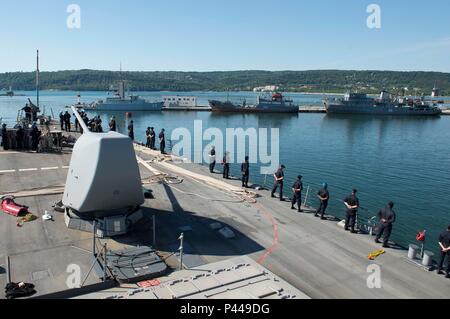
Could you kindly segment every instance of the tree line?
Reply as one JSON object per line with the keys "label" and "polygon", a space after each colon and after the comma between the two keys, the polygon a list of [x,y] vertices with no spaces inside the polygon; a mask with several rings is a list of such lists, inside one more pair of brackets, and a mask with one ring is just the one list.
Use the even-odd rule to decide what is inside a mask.
{"label": "tree line", "polygon": [[[119,80],[126,80],[131,90],[137,91],[249,91],[256,87],[272,85],[278,86],[280,91],[295,92],[318,92],[342,93],[349,90],[371,93],[377,93],[383,89],[396,93],[400,92],[403,88],[408,88],[407,94],[430,94],[435,84],[439,87],[444,94],[450,95],[450,73],[430,72],[365,71],[318,70],[314,71],[235,71],[213,72],[126,72],[87,70],[70,71],[40,72],[40,89],[87,91],[106,91]],[[6,89],[12,86],[14,90],[35,90],[35,72],[13,72],[11,73],[0,73],[0,89]]]}

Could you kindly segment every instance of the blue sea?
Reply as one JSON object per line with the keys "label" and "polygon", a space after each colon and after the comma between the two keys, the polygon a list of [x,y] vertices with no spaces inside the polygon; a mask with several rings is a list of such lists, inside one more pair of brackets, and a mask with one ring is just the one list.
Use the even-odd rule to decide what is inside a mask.
{"label": "blue sea", "polygon": [[[358,189],[362,209],[360,213],[365,218],[371,218],[390,200],[394,201],[398,218],[394,228],[392,239],[405,246],[409,243],[414,243],[417,231],[427,230],[428,240],[426,249],[437,251],[437,237],[450,223],[450,167],[450,116],[432,118],[351,116],[331,116],[324,114],[299,114],[291,115],[243,114],[219,115],[206,112],[167,112],[155,113],[133,112],[136,140],[145,141],[145,131],[148,126],[154,126],[158,132],[164,127],[169,138],[174,129],[182,127],[193,132],[194,120],[202,120],[203,128],[216,127],[225,132],[225,128],[278,128],[280,135],[280,160],[286,167],[287,186],[285,191],[289,194],[290,185],[298,174],[303,175],[305,186],[310,188],[308,202],[314,206],[318,205],[315,195],[323,181],[329,184],[331,200],[328,212],[342,218],[345,212],[342,200],[354,187]],[[158,100],[164,95],[177,95],[197,96],[200,105],[208,105],[208,99],[229,99],[236,102],[245,100],[250,103],[257,99],[254,92],[190,92],[186,93],[168,92],[141,92],[136,93],[150,100]],[[77,92],[55,92],[43,91],[41,95],[41,107],[49,115],[57,115],[68,105],[75,103]],[[2,121],[11,124],[15,121],[18,109],[24,106],[28,95],[35,102],[34,92],[22,92],[26,97],[0,97],[0,117]],[[321,105],[323,95],[287,94],[299,105]],[[253,164],[250,182],[271,185],[272,177],[259,174],[258,164]],[[81,92],[82,102],[92,102],[106,97],[107,93],[99,92]],[[130,119],[121,113],[115,113],[120,131],[124,133]],[[111,114],[100,112],[105,128]],[[231,175],[239,175],[239,163],[231,167]]]}

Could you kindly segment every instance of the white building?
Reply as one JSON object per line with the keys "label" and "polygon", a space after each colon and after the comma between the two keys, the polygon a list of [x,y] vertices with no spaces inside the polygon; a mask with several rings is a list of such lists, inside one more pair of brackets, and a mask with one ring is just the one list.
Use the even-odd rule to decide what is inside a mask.
{"label": "white building", "polygon": [[269,86],[260,87],[256,87],[252,90],[255,92],[274,92],[278,90],[279,88],[278,86],[272,85],[267,85]]}
{"label": "white building", "polygon": [[164,107],[168,108],[183,107],[197,107],[197,97],[193,96],[163,96],[163,99]]}

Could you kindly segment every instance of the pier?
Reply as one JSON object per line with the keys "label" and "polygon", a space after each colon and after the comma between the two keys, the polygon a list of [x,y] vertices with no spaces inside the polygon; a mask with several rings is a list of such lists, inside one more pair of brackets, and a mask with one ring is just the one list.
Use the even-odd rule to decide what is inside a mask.
{"label": "pier", "polygon": [[198,106],[194,107],[163,107],[162,111],[169,111],[167,112],[176,111],[185,111],[204,112],[209,112],[211,111],[211,107],[209,106]]}
{"label": "pier", "polygon": [[[207,106],[199,106],[197,107],[165,107],[164,106],[163,111],[171,112],[180,111],[189,112],[187,111],[198,112],[211,112],[211,107]],[[326,108],[323,106],[307,105],[305,106],[300,106],[299,109],[299,113],[327,113]],[[450,108],[442,108],[442,115],[446,115],[446,116],[450,115]]]}
{"label": "pier", "polygon": [[299,109],[299,113],[326,113],[326,108],[323,106],[301,106]]}
{"label": "pier", "polygon": [[[185,271],[214,263],[219,264],[236,257],[246,256],[302,293],[296,297],[310,298],[447,298],[450,293],[449,280],[433,272],[429,272],[409,261],[405,250],[395,246],[374,261],[367,260],[368,254],[381,248],[369,235],[348,233],[338,226],[339,221],[330,214],[324,222],[314,216],[312,207],[304,207],[306,213],[298,213],[290,209],[290,203],[271,198],[268,190],[250,189],[249,193],[242,191],[239,179],[223,180],[220,171],[210,175],[208,167],[190,163],[174,162],[169,157],[135,144],[135,150],[144,187],[151,190],[151,196],[144,204],[145,219],[130,235],[101,240],[113,250],[144,244],[155,244],[158,254],[167,258],[166,262],[175,272],[167,277],[157,278],[162,283],[176,275],[180,260],[177,254],[179,236],[183,231],[185,252],[182,262]],[[67,268],[71,263],[79,266],[83,275],[87,274],[91,263],[92,234],[66,229],[63,214],[53,211],[52,206],[61,199],[72,151],[65,148],[62,154],[43,154],[0,151],[0,195],[15,194],[18,202],[27,206],[38,219],[17,227],[17,219],[10,215],[0,214],[0,261],[8,259],[8,274],[14,282],[24,281],[36,284],[37,297],[67,290]],[[380,266],[382,279],[381,288],[372,289],[367,286],[368,266],[375,264]],[[110,294],[119,288],[109,289],[92,273],[85,282],[96,287],[92,292],[104,291],[96,297]],[[53,215],[53,221],[44,221],[41,217],[47,210]],[[156,244],[153,238],[152,221],[154,216],[156,223]],[[138,285],[126,285],[120,291],[133,291]],[[5,285],[8,279],[0,273],[0,285]],[[226,227],[233,234],[218,232],[218,228]]]}

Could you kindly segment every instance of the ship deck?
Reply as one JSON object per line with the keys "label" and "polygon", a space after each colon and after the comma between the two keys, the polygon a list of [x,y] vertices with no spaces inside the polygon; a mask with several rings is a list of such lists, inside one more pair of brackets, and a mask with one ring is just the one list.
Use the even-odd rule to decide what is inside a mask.
{"label": "ship deck", "polygon": [[[181,232],[185,232],[185,249],[184,264],[187,269],[212,263],[224,261],[237,256],[248,256],[311,298],[447,298],[450,293],[450,280],[436,274],[428,272],[407,260],[405,251],[399,248],[391,249],[371,263],[366,256],[371,252],[380,249],[369,235],[349,234],[341,229],[334,218],[324,221],[317,219],[309,212],[301,214],[291,210],[289,203],[271,199],[268,190],[257,191],[256,203],[243,201],[234,194],[192,177],[192,173],[204,176],[210,175],[207,167],[194,164],[177,164],[163,161],[158,153],[150,151],[138,151],[141,175],[144,180],[162,173],[179,176],[183,181],[179,184],[156,182],[146,186],[152,190],[153,198],[147,199],[144,208],[147,218],[128,236],[123,236],[107,241],[110,249],[152,243],[152,237],[150,217],[156,215],[157,243],[156,247],[162,255],[169,255],[178,249],[178,238]],[[67,267],[71,264],[79,264],[84,278],[90,266],[91,234],[66,229],[63,214],[52,211],[52,205],[62,197],[58,195],[33,196],[16,199],[19,203],[29,206],[32,213],[39,217],[47,210],[54,216],[54,221],[44,221],[40,218],[26,224],[21,228],[16,226],[17,218],[0,213],[0,271],[0,285],[4,287],[9,277],[15,282],[33,282],[36,286],[37,296],[67,289]],[[66,151],[63,155],[8,152],[0,151],[0,193],[42,189],[64,185],[70,158],[70,151]],[[368,266],[374,263],[381,267],[382,288],[372,289],[367,287]],[[217,222],[232,229],[236,236],[232,239],[225,239],[215,230],[211,229],[210,225]],[[175,255],[166,261],[175,268],[179,260]],[[86,281],[90,284],[100,283],[93,273]],[[240,181],[230,179],[229,185],[239,186]],[[222,182],[220,173],[209,176]],[[9,256],[9,268],[6,260]]]}

